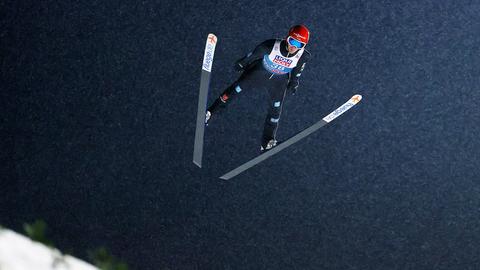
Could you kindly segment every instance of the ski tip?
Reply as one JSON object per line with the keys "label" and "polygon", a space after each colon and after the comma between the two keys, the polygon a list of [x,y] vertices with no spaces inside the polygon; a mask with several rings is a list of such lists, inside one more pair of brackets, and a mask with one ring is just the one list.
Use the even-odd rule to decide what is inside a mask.
{"label": "ski tip", "polygon": [[359,103],[362,99],[362,96],[359,94],[357,94],[353,96],[350,100],[355,104]]}
{"label": "ski tip", "polygon": [[209,33],[207,39],[208,42],[213,45],[216,45],[218,39],[216,35],[212,33]]}
{"label": "ski tip", "polygon": [[206,43],[203,62],[202,69],[208,72],[211,72],[213,61],[215,49],[217,42],[217,38],[214,34],[210,33],[208,36]]}

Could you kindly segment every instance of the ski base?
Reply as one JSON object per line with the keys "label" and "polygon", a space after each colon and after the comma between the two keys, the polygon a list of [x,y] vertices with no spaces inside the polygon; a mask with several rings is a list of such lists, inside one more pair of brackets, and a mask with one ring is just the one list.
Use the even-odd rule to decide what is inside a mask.
{"label": "ski base", "polygon": [[193,163],[197,165],[198,167],[202,168],[203,146],[204,142],[205,120],[205,116],[210,80],[211,72],[213,61],[214,54],[217,41],[217,37],[213,34],[210,33],[207,38],[204,54],[201,79],[199,92],[199,96],[197,114],[195,137],[193,159]]}
{"label": "ski base", "polygon": [[328,115],[321,120],[290,138],[284,141],[278,145],[264,153],[245,163],[241,165],[235,169],[227,173],[220,177],[220,178],[224,180],[228,180],[250,168],[256,165],[279,152],[304,138],[327,124],[347,111],[355,105],[361,101],[362,96],[357,94],[352,97],[348,101]]}

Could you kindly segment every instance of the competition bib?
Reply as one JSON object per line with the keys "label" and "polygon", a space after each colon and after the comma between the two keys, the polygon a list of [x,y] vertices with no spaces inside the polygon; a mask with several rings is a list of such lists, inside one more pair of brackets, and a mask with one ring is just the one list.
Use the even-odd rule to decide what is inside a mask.
{"label": "competition bib", "polygon": [[302,55],[304,50],[300,49],[295,56],[289,57],[283,57],[280,51],[280,46],[281,40],[277,40],[275,43],[271,52],[269,55],[264,55],[263,64],[264,68],[271,72],[275,74],[282,75],[289,73],[296,67],[299,60]]}

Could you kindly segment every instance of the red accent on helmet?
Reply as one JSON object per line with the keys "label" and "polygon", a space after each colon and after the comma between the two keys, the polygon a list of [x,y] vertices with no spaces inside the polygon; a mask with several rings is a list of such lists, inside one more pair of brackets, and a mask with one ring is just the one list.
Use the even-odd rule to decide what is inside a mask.
{"label": "red accent on helmet", "polygon": [[309,35],[310,35],[309,31],[307,27],[303,25],[296,25],[290,28],[288,36],[289,36],[297,40],[306,44],[308,43],[309,39]]}

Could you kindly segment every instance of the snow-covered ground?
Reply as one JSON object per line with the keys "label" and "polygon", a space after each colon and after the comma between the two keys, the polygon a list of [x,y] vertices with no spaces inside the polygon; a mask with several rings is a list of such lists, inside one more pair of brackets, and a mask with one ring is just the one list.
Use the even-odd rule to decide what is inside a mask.
{"label": "snow-covered ground", "polygon": [[58,270],[96,270],[97,268],[85,262],[71,256],[62,254],[59,250],[48,247],[40,243],[35,242],[24,236],[8,229],[0,229],[0,269],[3,270]]}

